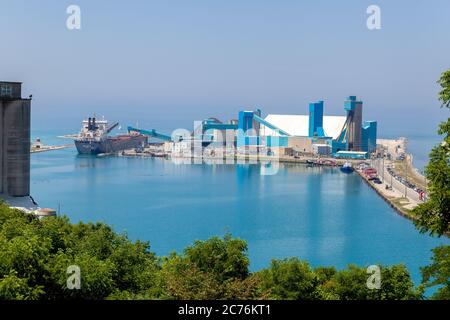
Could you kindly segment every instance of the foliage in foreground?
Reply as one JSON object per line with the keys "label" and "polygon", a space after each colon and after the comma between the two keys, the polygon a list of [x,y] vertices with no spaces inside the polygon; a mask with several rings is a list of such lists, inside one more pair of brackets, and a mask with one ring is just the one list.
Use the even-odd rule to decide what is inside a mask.
{"label": "foliage in foreground", "polygon": [[[49,300],[62,299],[300,299],[304,300],[325,299],[359,300],[374,299],[420,299],[423,288],[437,285],[441,287],[436,294],[436,298],[449,299],[450,248],[446,247],[436,248],[432,265],[423,269],[424,283],[420,289],[415,289],[408,272],[402,264],[382,268],[382,286],[380,290],[369,290],[366,285],[368,276],[366,269],[352,265],[339,271],[332,267],[312,268],[308,263],[297,259],[273,260],[269,268],[253,273],[249,271],[249,262],[246,242],[226,235],[222,238],[215,237],[205,241],[198,241],[184,250],[182,254],[173,253],[166,257],[159,258],[151,251],[148,243],[130,241],[125,235],[115,233],[110,227],[101,223],[71,224],[66,217],[54,217],[41,220],[17,210],[11,209],[0,203],[0,299],[45,299]],[[67,268],[72,264],[81,268],[81,289],[68,290],[67,285]]]}
{"label": "foliage in foreground", "polygon": [[[443,136],[443,141],[432,149],[429,162],[425,170],[425,174],[428,181],[428,190],[429,200],[414,209],[413,213],[417,218],[416,225],[421,232],[428,232],[435,235],[442,235],[446,233],[450,233],[450,117],[439,125],[438,135]],[[439,99],[442,103],[442,107],[446,110],[450,109],[450,70],[444,72],[438,82],[442,89],[439,94]]]}
{"label": "foliage in foreground", "polygon": [[450,246],[441,246],[433,249],[433,260],[431,265],[426,267],[422,268],[423,284],[424,287],[437,287],[437,291],[433,296],[434,299],[445,300],[450,300]]}

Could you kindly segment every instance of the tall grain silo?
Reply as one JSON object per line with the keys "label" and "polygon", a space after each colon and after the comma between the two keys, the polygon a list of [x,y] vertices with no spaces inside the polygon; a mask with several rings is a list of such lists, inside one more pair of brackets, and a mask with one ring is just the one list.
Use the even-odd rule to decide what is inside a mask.
{"label": "tall grain silo", "polygon": [[15,197],[28,196],[30,193],[30,147],[31,99],[22,99],[21,94],[21,83],[15,82],[0,82],[0,176],[1,180],[0,189],[0,193],[6,195]]}

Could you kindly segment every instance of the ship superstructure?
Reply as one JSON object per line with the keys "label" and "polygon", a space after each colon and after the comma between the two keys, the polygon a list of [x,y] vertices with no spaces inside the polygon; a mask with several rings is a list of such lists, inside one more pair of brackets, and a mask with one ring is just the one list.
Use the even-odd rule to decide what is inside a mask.
{"label": "ship superstructure", "polygon": [[93,154],[114,153],[129,149],[146,147],[148,139],[146,136],[136,133],[132,133],[124,135],[109,136],[110,132],[120,124],[115,121],[111,126],[106,119],[97,120],[96,117],[91,117],[86,120],[83,120],[81,130],[79,134],[75,139],[75,144],[77,149],[80,154]]}

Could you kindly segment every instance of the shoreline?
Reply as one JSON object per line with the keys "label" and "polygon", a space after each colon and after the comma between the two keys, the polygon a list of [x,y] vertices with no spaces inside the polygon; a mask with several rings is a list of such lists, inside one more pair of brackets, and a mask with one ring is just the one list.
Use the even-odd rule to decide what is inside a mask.
{"label": "shoreline", "polygon": [[403,208],[402,208],[392,201],[392,198],[390,198],[372,183],[368,180],[368,178],[363,175],[361,171],[357,170],[355,170],[355,171],[369,187],[370,187],[392,208],[400,215],[410,220],[415,221],[416,219],[414,216]]}
{"label": "shoreline", "polygon": [[[219,164],[255,164],[259,162],[272,161],[276,161],[280,163],[291,164],[296,164],[327,167],[340,167],[346,162],[351,163],[355,167],[363,163],[371,163],[372,167],[376,168],[379,176],[384,176],[379,164],[375,165],[373,159],[360,160],[346,159],[339,159],[327,157],[312,157],[306,156],[298,158],[288,157],[277,157],[253,155],[235,155],[233,156],[214,157],[202,156],[193,157],[179,156],[168,156],[164,159],[169,159],[180,164],[195,164],[196,161],[202,162],[197,164],[214,164],[215,160]],[[412,209],[420,203],[418,194],[414,189],[407,188],[406,198],[398,186],[401,183],[395,180],[395,186],[385,190],[385,186],[389,184],[384,178],[382,184],[376,185],[369,180],[361,171],[355,168],[355,174],[358,174],[364,182],[368,185],[399,215],[412,221],[417,220],[411,213]],[[145,154],[132,152],[128,152],[119,156],[129,157],[153,158],[152,154]],[[321,164],[315,163],[311,163],[312,161],[317,162],[322,160]],[[389,172],[385,171],[386,175],[390,176]],[[411,158],[407,156],[407,162]],[[413,170],[417,170],[415,167]]]}
{"label": "shoreline", "polygon": [[35,153],[39,153],[53,151],[60,150],[71,147],[73,145],[69,144],[65,144],[67,145],[53,146],[42,146],[39,148],[32,148],[30,151],[31,154]]}
{"label": "shoreline", "polygon": [[[162,158],[169,159],[175,163],[182,164],[194,164],[198,163],[213,164],[255,164],[259,162],[276,162],[288,164],[300,164],[312,166],[335,167],[340,167],[346,162],[351,163],[355,168],[355,173],[359,175],[363,180],[367,184],[399,215],[412,221],[417,220],[411,213],[412,209],[420,203],[417,192],[402,185],[396,180],[392,183],[393,179],[385,169],[383,163],[383,170],[381,167],[380,159],[368,159],[364,160],[358,159],[341,159],[326,157],[311,156],[307,155],[298,157],[286,156],[276,157],[272,156],[248,154],[225,154],[214,156],[188,156],[167,154]],[[404,154],[410,168],[415,171],[418,176],[422,176],[417,168],[413,167],[412,159],[412,155],[406,152],[406,148],[407,138],[400,138],[398,139],[379,139],[377,142],[382,150],[387,150],[396,157],[400,154]],[[377,173],[380,178],[383,177],[382,184],[375,184],[368,179],[360,170],[356,170],[356,166],[363,163],[370,164],[372,167],[377,169]],[[163,157],[160,155],[156,156],[151,152],[136,152],[133,150],[128,150],[114,156],[125,157],[154,158]],[[69,145],[57,146],[50,149],[36,151],[39,152],[58,150],[68,147]],[[391,179],[391,189],[386,189],[389,179],[385,179],[385,175]],[[401,187],[405,189],[406,198],[402,193]],[[395,165],[395,161],[389,161],[388,165]]]}

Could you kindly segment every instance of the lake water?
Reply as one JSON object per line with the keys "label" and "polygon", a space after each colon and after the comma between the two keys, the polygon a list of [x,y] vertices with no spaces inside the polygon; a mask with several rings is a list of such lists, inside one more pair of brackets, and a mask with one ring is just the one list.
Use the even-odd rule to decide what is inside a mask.
{"label": "lake water", "polygon": [[[430,237],[419,233],[410,221],[398,215],[356,174],[343,174],[338,169],[311,168],[304,165],[282,165],[277,175],[269,176],[260,175],[260,165],[198,165],[174,164],[171,160],[140,158],[108,157],[101,158],[77,155],[75,148],[32,155],[32,194],[41,206],[58,208],[74,222],[102,221],[114,226],[116,231],[126,231],[131,238],[150,241],[152,250],[159,255],[165,255],[174,250],[180,251],[195,240],[223,234],[228,231],[248,242],[252,271],[268,266],[272,258],[298,257],[307,260],[313,265],[333,265],[343,269],[349,262],[361,265],[381,263],[385,264],[406,263],[416,282],[420,280],[419,268],[429,263],[431,249],[441,244],[450,244],[448,239]],[[63,143],[44,136],[44,143]]]}
{"label": "lake water", "polygon": [[429,136],[425,136],[416,135],[408,137],[408,145],[407,147],[409,152],[413,154],[413,164],[419,171],[423,171],[428,162],[429,154],[434,146],[438,144],[442,141],[442,137],[437,135]]}

